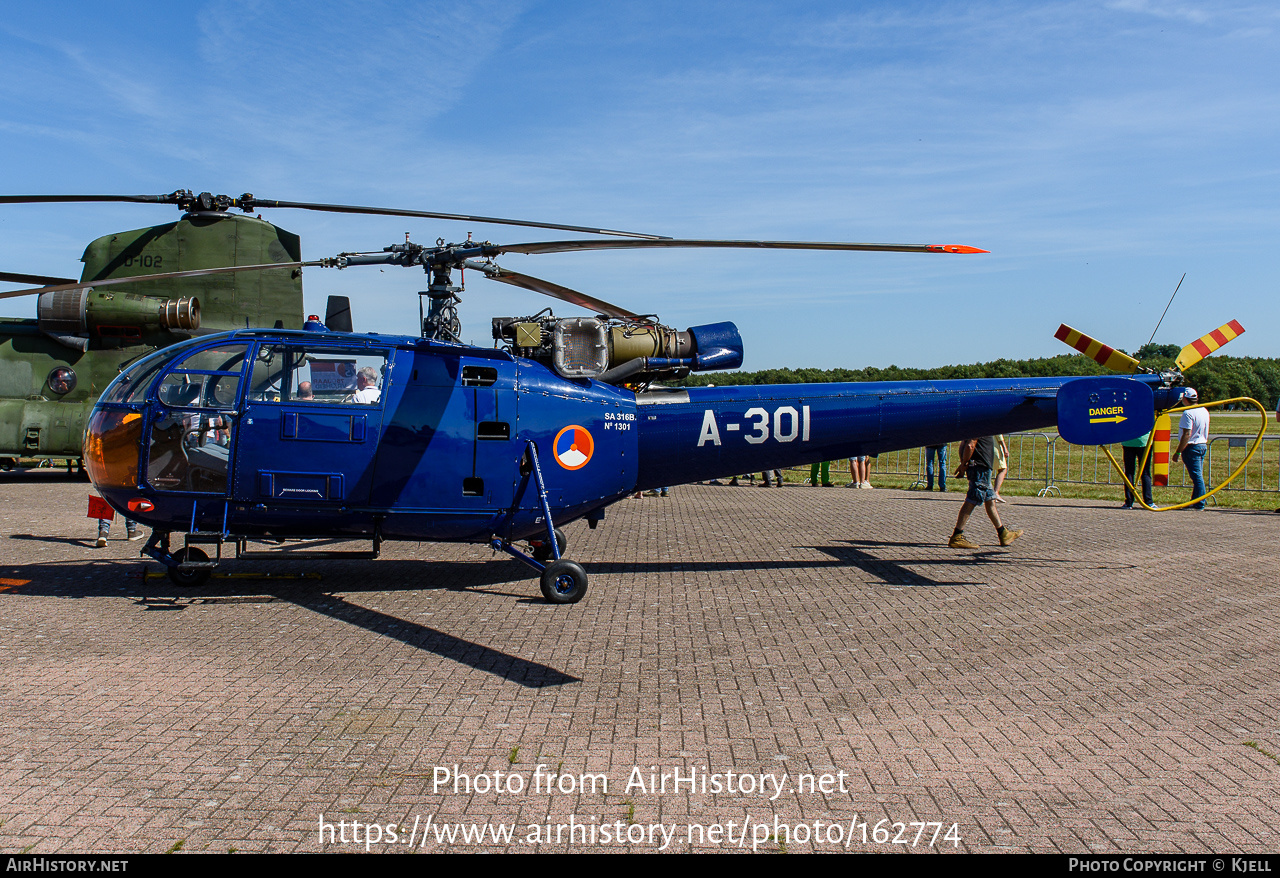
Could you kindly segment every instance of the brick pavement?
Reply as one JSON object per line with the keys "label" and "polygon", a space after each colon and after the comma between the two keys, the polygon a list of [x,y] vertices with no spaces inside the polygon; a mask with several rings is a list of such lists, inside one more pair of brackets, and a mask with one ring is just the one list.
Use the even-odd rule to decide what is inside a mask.
{"label": "brick pavement", "polygon": [[[203,851],[319,851],[318,821],[393,824],[515,824],[518,840],[535,824],[585,821],[632,833],[653,823],[681,829],[668,850],[729,848],[685,835],[687,824],[801,824],[894,821],[954,822],[964,851],[1267,853],[1280,845],[1280,683],[1280,578],[1274,550],[1280,516],[1253,512],[1120,513],[1097,501],[1013,500],[1003,514],[1028,535],[1006,550],[976,515],[969,531],[988,547],[977,553],[945,549],[960,495],[851,490],[678,487],[671,498],[618,503],[599,530],[569,525],[570,552],[592,575],[585,602],[561,608],[542,604],[533,576],[478,546],[387,544],[378,562],[225,566],[228,572],[319,570],[321,582],[221,579],[196,592],[137,577],[144,566],[118,532],[106,550],[89,549],[94,524],[83,517],[88,484],[31,473],[0,478],[0,668],[0,847],[42,853]],[[782,795],[624,789],[634,766],[789,777]],[[514,772],[527,784],[522,793],[434,789],[434,770],[455,765],[468,774]],[[609,790],[531,791],[538,763],[567,780],[602,772]],[[845,792],[796,792],[796,776],[844,773]],[[429,834],[425,850],[535,849],[533,845],[438,843]],[[538,850],[599,849],[563,834]],[[795,835],[787,850],[840,849]],[[606,849],[653,850],[647,839]]]}

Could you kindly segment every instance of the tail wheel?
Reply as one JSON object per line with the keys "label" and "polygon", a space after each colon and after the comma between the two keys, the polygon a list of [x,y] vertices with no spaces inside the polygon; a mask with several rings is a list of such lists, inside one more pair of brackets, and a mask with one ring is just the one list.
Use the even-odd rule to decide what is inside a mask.
{"label": "tail wheel", "polygon": [[[182,570],[177,566],[167,568],[167,574],[173,583],[182,587],[198,587],[207,582],[211,575],[211,570],[206,568]],[[200,562],[209,560],[208,555],[197,547],[186,547],[175,552],[173,556],[179,565],[188,562]]]}
{"label": "tail wheel", "polygon": [[566,559],[560,559],[549,564],[543,572],[540,583],[542,594],[550,604],[569,604],[578,602],[585,596],[588,584],[587,575],[581,565]]}

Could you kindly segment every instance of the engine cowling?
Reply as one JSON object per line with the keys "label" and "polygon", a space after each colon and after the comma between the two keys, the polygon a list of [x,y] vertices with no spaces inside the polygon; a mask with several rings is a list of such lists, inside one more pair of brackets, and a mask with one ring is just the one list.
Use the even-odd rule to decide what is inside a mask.
{"label": "engine cowling", "polygon": [[144,333],[158,331],[186,334],[196,332],[200,326],[200,303],[196,297],[164,298],[88,288],[81,290],[49,292],[40,295],[37,308],[38,324],[41,331],[64,345],[85,350],[91,336],[131,339],[140,339]]}

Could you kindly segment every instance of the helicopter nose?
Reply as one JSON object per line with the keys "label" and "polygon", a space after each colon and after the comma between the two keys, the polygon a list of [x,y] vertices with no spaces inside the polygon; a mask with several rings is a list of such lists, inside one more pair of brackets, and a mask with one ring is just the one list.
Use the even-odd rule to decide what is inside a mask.
{"label": "helicopter nose", "polygon": [[142,436],[143,418],[137,411],[99,410],[92,413],[85,434],[83,457],[85,468],[92,483],[99,489],[136,488],[140,445]]}

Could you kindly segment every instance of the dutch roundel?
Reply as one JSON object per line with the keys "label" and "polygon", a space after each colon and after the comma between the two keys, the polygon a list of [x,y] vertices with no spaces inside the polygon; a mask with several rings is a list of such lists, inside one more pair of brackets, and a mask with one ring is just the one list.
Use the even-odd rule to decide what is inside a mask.
{"label": "dutch roundel", "polygon": [[584,428],[578,425],[571,425],[562,429],[557,435],[554,442],[554,455],[560,466],[568,470],[579,470],[590,461],[594,450],[594,442],[590,433]]}

